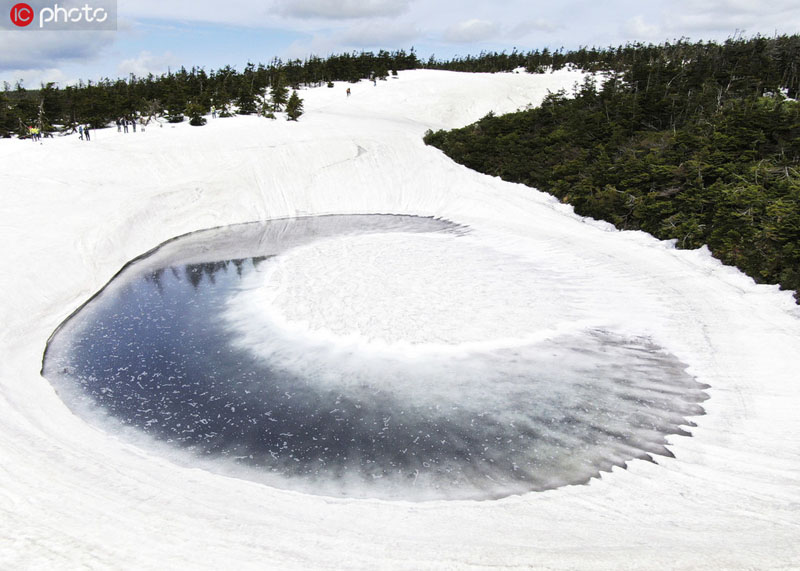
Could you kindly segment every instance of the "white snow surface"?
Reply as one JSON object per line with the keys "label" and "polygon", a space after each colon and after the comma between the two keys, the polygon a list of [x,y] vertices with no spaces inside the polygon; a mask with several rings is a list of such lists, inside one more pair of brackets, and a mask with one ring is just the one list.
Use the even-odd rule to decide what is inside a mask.
{"label": "white snow surface", "polygon": [[[0,569],[328,568],[395,569],[461,568],[624,569],[786,569],[800,566],[800,314],[789,293],[761,285],[713,259],[706,250],[681,251],[642,233],[617,231],[607,224],[585,219],[544,193],[469,171],[421,142],[425,129],[466,125],[487,113],[514,111],[580,79],[578,72],[485,75],[413,70],[385,82],[357,84],[347,99],[344,84],[302,91],[306,112],[298,123],[252,117],[211,120],[205,128],[163,125],[134,135],[98,130],[90,143],[71,136],[43,142],[0,140],[2,290],[0,385]],[[688,364],[690,373],[712,388],[691,437],[670,437],[671,458],[632,462],[587,484],[489,501],[396,502],[306,495],[186,467],[96,428],[72,414],[39,372],[45,343],[56,327],[132,258],[177,235],[212,226],[277,217],[330,213],[392,213],[442,217],[473,229],[460,245],[424,243],[432,237],[358,237],[319,243],[283,261],[285,291],[264,291],[263,308],[296,327],[332,336],[358,336],[372,343],[417,345],[483,342],[582,327],[600,327],[647,337]],[[479,275],[472,291],[460,284],[494,255],[516,260],[505,275]],[[407,298],[403,313],[393,309],[389,286]],[[324,300],[353,294],[350,303],[324,310]],[[357,288],[348,268],[363,277]],[[382,254],[387,258],[373,264],[368,256]],[[428,311],[435,318],[416,328]],[[363,321],[361,307],[377,318]]]}
{"label": "white snow surface", "polygon": [[[245,286],[232,302],[240,315],[263,313],[287,327],[323,337],[359,339],[365,345],[415,346],[421,351],[435,346],[474,344],[524,338],[575,320],[568,312],[570,297],[559,285],[564,276],[551,266],[520,261],[466,237],[388,233],[329,239],[291,250],[290,255],[279,257],[265,275],[254,274],[252,290]],[[537,277],[536,288],[531,285],[531,276]]]}

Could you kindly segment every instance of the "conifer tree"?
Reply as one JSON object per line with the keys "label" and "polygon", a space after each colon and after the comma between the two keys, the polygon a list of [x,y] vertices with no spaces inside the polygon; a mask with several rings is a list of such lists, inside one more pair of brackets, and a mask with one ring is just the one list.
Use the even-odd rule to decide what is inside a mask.
{"label": "conifer tree", "polygon": [[291,120],[296,121],[302,115],[303,111],[303,106],[302,99],[298,95],[296,91],[293,91],[287,102],[286,110],[288,115],[287,120]]}
{"label": "conifer tree", "polygon": [[270,94],[273,105],[273,111],[280,111],[287,102],[288,92],[288,88],[286,87],[284,77],[280,74],[273,83],[270,89]]}
{"label": "conifer tree", "polygon": [[205,111],[202,106],[196,103],[190,103],[187,107],[186,112],[190,119],[190,125],[195,126],[201,126],[205,125],[207,121],[205,117],[203,116]]}
{"label": "conifer tree", "polygon": [[12,113],[11,104],[6,94],[8,90],[8,84],[6,84],[6,89],[2,92],[0,92],[0,138],[5,138],[10,137],[13,132],[15,125],[14,117]]}
{"label": "conifer tree", "polygon": [[174,93],[170,93],[166,111],[167,111],[166,119],[170,123],[181,123],[184,119],[184,109],[186,104],[182,97]]}
{"label": "conifer tree", "polygon": [[238,114],[243,115],[249,115],[257,112],[257,106],[255,97],[249,87],[244,87],[236,101],[238,108]]}

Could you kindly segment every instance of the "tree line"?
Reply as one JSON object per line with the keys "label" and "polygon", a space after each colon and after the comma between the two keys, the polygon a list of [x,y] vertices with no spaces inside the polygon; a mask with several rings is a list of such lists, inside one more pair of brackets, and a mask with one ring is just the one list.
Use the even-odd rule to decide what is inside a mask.
{"label": "tree line", "polygon": [[113,123],[120,118],[149,118],[161,117],[177,123],[187,117],[201,123],[199,118],[216,108],[222,117],[234,114],[269,114],[289,106],[290,118],[293,110],[288,91],[305,86],[333,85],[333,81],[358,81],[365,78],[384,79],[400,70],[418,68],[420,63],[413,49],[409,53],[403,50],[338,54],[326,58],[312,57],[285,61],[275,58],[267,64],[248,63],[241,72],[230,66],[208,72],[202,67],[182,68],[157,76],[138,77],[132,74],[125,78],[81,82],[61,88],[54,83],[42,84],[38,89],[28,90],[20,82],[13,86],[6,82],[0,95],[0,137],[26,136],[28,126],[35,125],[45,132],[74,129],[76,125],[85,124],[100,128]]}
{"label": "tree line", "polygon": [[599,84],[591,75],[571,93],[551,93],[540,107],[497,117],[491,114],[466,128],[426,133],[425,142],[439,148],[456,161],[478,171],[539,188],[574,206],[577,213],[612,222],[620,229],[644,230],[662,239],[674,239],[679,248],[697,248],[705,243],[722,262],[736,266],[760,283],[776,283],[787,289],[800,290],[800,104],[797,100],[800,35],[771,38],[731,39],[722,44],[680,42],[658,46],[631,45],[612,50],[568,54],[580,68],[605,71]]}
{"label": "tree line", "polygon": [[744,77],[757,77],[757,82],[749,87],[758,94],[786,87],[788,97],[795,97],[800,90],[800,43],[797,36],[782,36],[770,39],[758,37],[751,40],[731,39],[723,44],[679,41],[658,46],[636,43],[618,47],[542,50],[483,53],[439,60],[432,56],[426,61],[419,60],[413,48],[406,50],[334,54],[324,58],[312,56],[303,60],[274,58],[267,64],[248,63],[241,72],[230,66],[208,71],[201,67],[181,68],[164,74],[81,82],[63,87],[53,83],[42,84],[36,89],[27,89],[19,82],[13,86],[5,82],[0,93],[0,137],[25,136],[27,126],[34,125],[45,133],[61,129],[72,130],[81,123],[100,128],[124,117],[164,118],[177,122],[187,117],[200,124],[200,118],[215,107],[223,117],[232,114],[270,113],[284,108],[289,99],[288,90],[306,86],[333,85],[333,81],[356,82],[365,78],[384,79],[400,70],[427,68],[469,72],[502,72],[522,67],[533,74],[569,66],[589,71],[625,72],[650,74],[654,63],[665,73],[677,71],[681,63],[700,57],[704,65],[691,65],[696,80],[712,71],[720,84],[736,83],[739,89]]}

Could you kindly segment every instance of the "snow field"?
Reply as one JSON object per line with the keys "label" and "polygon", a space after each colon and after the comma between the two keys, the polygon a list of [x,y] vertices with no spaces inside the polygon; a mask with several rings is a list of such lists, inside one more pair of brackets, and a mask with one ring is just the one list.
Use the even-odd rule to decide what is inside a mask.
{"label": "snow field", "polygon": [[[251,117],[213,120],[204,128],[164,125],[134,135],[98,130],[89,144],[68,136],[43,143],[0,140],[0,187],[3,191],[0,255],[8,272],[2,276],[0,400],[0,567],[9,568],[321,568],[452,568],[481,566],[597,569],[790,568],[800,562],[800,415],[796,414],[800,396],[800,313],[787,292],[761,285],[712,259],[706,251],[679,251],[642,233],[616,232],[606,224],[582,219],[545,194],[468,171],[420,141],[425,129],[465,125],[487,113],[512,111],[581,79],[579,73],[474,75],[414,70],[376,86],[361,82],[346,99],[343,85],[302,91],[306,113],[297,124]],[[473,249],[488,248],[546,269],[532,303],[540,323],[590,323],[633,335],[645,335],[689,365],[689,372],[712,388],[692,436],[669,439],[675,458],[633,462],[583,486],[572,486],[490,502],[446,501],[422,503],[333,499],[294,493],[175,464],[96,429],[72,415],[39,371],[46,339],[64,318],[107,282],[124,263],[169,238],[201,228],[275,217],[329,213],[391,213],[441,217],[475,229]],[[318,266],[283,268],[291,278],[306,270],[313,295],[304,314],[287,315],[301,292],[289,292],[275,304],[288,317],[337,334],[353,333],[392,342],[407,338],[414,330],[408,323],[376,333],[343,306],[328,316],[318,311],[328,252],[322,248],[308,257]],[[475,329],[462,329],[463,312],[438,315],[434,328],[418,332],[417,343],[482,341],[524,328],[502,303],[479,304]],[[352,243],[344,264],[363,273],[367,244]],[[406,269],[412,267],[404,257],[425,244],[384,244]],[[498,277],[487,276],[485,286],[492,297],[503,291]],[[511,298],[524,299],[528,292],[510,280]],[[452,283],[431,289],[447,299]],[[563,316],[550,303],[548,295],[568,308]],[[377,299],[365,292],[358,304]]]}

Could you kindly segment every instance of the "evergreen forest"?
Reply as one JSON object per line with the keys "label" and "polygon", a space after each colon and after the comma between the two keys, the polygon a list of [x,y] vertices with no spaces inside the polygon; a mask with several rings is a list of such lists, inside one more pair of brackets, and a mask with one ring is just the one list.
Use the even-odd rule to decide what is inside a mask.
{"label": "evergreen forest", "polygon": [[620,229],[643,230],[661,239],[674,239],[678,248],[696,248],[706,244],[716,258],[743,271],[760,283],[780,284],[784,289],[800,290],[800,104],[797,100],[800,65],[800,36],[731,40],[723,44],[679,42],[660,46],[635,45],[601,52],[587,52],[585,59],[571,59],[583,69],[602,72],[587,78],[570,93],[551,93],[540,107],[502,116],[490,114],[470,126],[450,131],[427,132],[424,140],[471,169],[541,189],[574,206],[576,213],[608,221]]}

